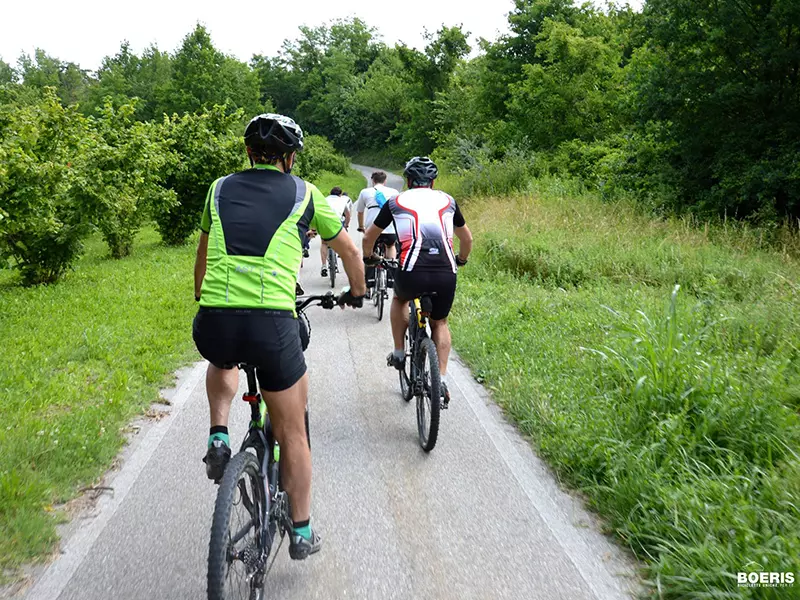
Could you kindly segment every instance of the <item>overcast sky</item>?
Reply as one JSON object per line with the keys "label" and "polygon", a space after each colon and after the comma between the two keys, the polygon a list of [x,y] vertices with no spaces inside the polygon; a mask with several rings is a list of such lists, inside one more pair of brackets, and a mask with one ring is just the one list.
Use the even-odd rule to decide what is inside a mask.
{"label": "overcast sky", "polygon": [[[494,40],[499,33],[507,31],[507,15],[513,6],[513,0],[472,1],[468,0],[403,0],[396,2],[381,0],[266,0],[259,3],[211,0],[143,0],[125,3],[91,0],[42,0],[35,2],[20,0],[3,0],[0,24],[0,58],[14,66],[21,51],[31,54],[37,46],[61,60],[79,63],[83,68],[95,70],[104,56],[115,54],[123,40],[128,40],[137,54],[152,43],[162,50],[173,51],[198,21],[208,26],[216,47],[247,62],[253,54],[275,55],[285,38],[296,38],[299,24],[318,25],[335,18],[357,16],[379,29],[385,42],[392,44],[399,41],[421,49],[425,44],[422,36],[424,26],[433,32],[442,25],[462,24],[472,35],[473,46],[478,36]],[[632,5],[640,5],[642,0],[631,0]]]}

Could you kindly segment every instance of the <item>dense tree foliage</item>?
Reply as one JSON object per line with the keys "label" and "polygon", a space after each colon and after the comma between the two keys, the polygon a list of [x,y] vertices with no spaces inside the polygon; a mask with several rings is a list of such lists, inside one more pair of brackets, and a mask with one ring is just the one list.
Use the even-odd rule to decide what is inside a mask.
{"label": "dense tree foliage", "polygon": [[[126,42],[93,73],[38,50],[11,65],[0,61],[2,100],[0,251],[22,268],[28,281],[53,280],[75,254],[87,224],[101,229],[116,256],[125,255],[142,220],[154,216],[166,241],[181,244],[192,232],[210,180],[242,165],[241,128],[251,115],[273,109],[297,118],[309,136],[308,152],[299,159],[298,171],[308,176],[347,165],[335,150],[399,159],[432,152],[446,170],[457,173],[466,193],[504,193],[526,187],[530,178],[548,174],[576,178],[608,197],[628,194],[651,208],[685,210],[771,221],[784,216],[800,217],[800,4],[794,0],[648,0],[641,12],[611,4],[605,8],[563,0],[515,0],[508,33],[493,41],[479,40],[479,51],[472,56],[468,33],[459,26],[444,26],[426,34],[424,49],[385,45],[375,28],[355,17],[301,30],[274,56],[255,55],[247,64],[216,49],[206,28],[198,24],[172,53],[153,46],[137,55]],[[65,258],[56,267],[34,257],[47,249]]]}

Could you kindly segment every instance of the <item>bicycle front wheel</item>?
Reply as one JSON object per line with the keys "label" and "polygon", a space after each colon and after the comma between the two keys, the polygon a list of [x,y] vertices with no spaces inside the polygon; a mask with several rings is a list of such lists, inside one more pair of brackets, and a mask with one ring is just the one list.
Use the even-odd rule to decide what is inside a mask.
{"label": "bicycle front wheel", "polygon": [[263,596],[263,580],[268,550],[263,543],[271,544],[275,530],[271,528],[265,537],[264,530],[268,513],[268,500],[265,495],[257,459],[253,454],[243,451],[234,456],[227,466],[217,494],[212,524],[209,546],[207,587],[209,600],[261,600]]}
{"label": "bicycle front wheel", "polygon": [[402,398],[407,402],[413,397],[413,384],[412,384],[414,373],[412,357],[409,351],[409,337],[406,333],[405,340],[405,344],[404,348],[405,352],[405,361],[403,369],[399,371]]}
{"label": "bicycle front wheel", "polygon": [[379,269],[376,274],[377,277],[376,282],[377,307],[378,313],[378,320],[381,321],[384,313],[384,305],[387,287],[386,284],[386,279],[387,275],[385,269]]}
{"label": "bicycle front wheel", "polygon": [[418,376],[422,378],[422,389],[415,391],[419,393],[416,398],[419,442],[425,452],[429,452],[435,447],[438,436],[440,411],[441,389],[441,382],[437,351],[433,342],[430,338],[424,337],[417,352],[417,362]]}
{"label": "bicycle front wheel", "polygon": [[331,288],[335,288],[336,269],[337,263],[336,254],[330,247],[328,250],[328,269]]}

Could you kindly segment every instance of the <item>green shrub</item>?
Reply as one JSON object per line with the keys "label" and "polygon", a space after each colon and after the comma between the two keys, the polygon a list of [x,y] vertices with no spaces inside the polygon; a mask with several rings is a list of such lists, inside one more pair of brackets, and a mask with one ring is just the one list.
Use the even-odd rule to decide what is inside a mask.
{"label": "green shrub", "polygon": [[241,133],[232,133],[243,118],[240,111],[227,116],[225,106],[216,106],[204,113],[177,115],[164,119],[170,148],[178,155],[178,160],[166,178],[165,186],[176,194],[177,203],[155,214],[156,223],[163,240],[170,245],[182,245],[198,227],[209,185],[217,178],[242,169],[246,163],[246,156]]}
{"label": "green shrub", "polygon": [[327,138],[316,135],[307,135],[305,139],[303,151],[298,152],[294,172],[299,176],[311,181],[317,178],[325,171],[341,175],[347,175],[350,168],[349,162],[346,157],[336,151],[333,145]]}
{"label": "green shrub", "polygon": [[540,168],[536,158],[529,155],[522,149],[512,146],[502,153],[486,145],[480,145],[464,138],[452,138],[435,151],[432,157],[443,173],[436,186],[458,197],[466,197],[484,195],[501,195],[525,190]]}
{"label": "green shrub", "polygon": [[23,102],[11,91],[5,90],[0,100],[0,216],[0,257],[9,258],[20,272],[24,283],[29,285],[56,281],[75,260],[81,251],[81,240],[89,230],[87,215],[76,194],[75,181],[87,167],[86,162],[87,147],[91,142],[86,121],[75,109],[62,107],[53,89],[48,88],[34,97],[28,94]]}
{"label": "green shrub", "polygon": [[135,102],[115,108],[108,98],[106,103],[90,121],[96,141],[86,159],[91,169],[76,180],[82,201],[100,229],[114,259],[130,255],[134,237],[148,217],[168,210],[175,205],[175,192],[159,185],[165,178],[167,170],[175,166],[178,157],[168,148],[162,123],[135,121]]}

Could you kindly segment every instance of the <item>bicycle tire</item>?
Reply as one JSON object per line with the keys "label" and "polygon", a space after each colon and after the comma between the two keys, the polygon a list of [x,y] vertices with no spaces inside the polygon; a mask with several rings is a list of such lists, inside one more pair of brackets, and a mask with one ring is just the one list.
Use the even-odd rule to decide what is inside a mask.
{"label": "bicycle tire", "polygon": [[413,357],[414,353],[414,345],[412,341],[415,339],[417,327],[413,302],[410,306],[409,324],[404,339],[404,343],[405,361],[403,369],[399,371],[402,398],[408,403],[413,396],[413,384],[415,377],[415,373]]}
{"label": "bicycle tire", "polygon": [[[420,445],[425,452],[430,452],[435,447],[438,437],[441,394],[441,381],[438,360],[438,354],[431,338],[425,337],[417,350],[417,359],[419,363],[416,368],[423,379],[423,388],[422,393],[416,397],[418,433]],[[430,381],[426,381],[425,373],[429,373]],[[428,419],[425,418],[428,412]],[[426,359],[428,364],[426,369]]]}
{"label": "bicycle tire", "polygon": [[383,316],[386,291],[386,271],[383,269],[379,269],[376,274],[377,275],[376,284],[376,291],[377,297],[378,321],[381,321]]}
{"label": "bicycle tire", "polygon": [[310,434],[309,415],[309,411],[307,407],[305,413],[304,417],[306,433],[307,441],[309,449],[311,449]]}
{"label": "bicycle tire", "polygon": [[328,248],[328,268],[331,288],[335,288],[336,270],[337,263],[336,256],[332,248]]}
{"label": "bicycle tire", "polygon": [[[228,551],[231,534],[229,530],[237,492],[241,493],[240,482],[243,476],[250,477],[250,491],[254,494],[254,508],[260,512],[259,520],[265,520],[269,512],[268,499],[264,497],[258,460],[253,454],[243,451],[235,455],[228,464],[218,490],[213,517],[209,545],[207,587],[209,600],[234,600],[245,597],[251,600],[263,598],[263,585],[258,589],[254,588],[256,578],[251,578],[248,583],[246,569],[239,583],[249,588],[246,595],[232,596],[226,592],[226,584],[233,569],[228,560]],[[251,523],[256,553],[262,553],[261,538],[256,523]],[[270,532],[274,536],[275,529],[270,526]]]}

